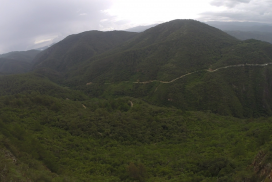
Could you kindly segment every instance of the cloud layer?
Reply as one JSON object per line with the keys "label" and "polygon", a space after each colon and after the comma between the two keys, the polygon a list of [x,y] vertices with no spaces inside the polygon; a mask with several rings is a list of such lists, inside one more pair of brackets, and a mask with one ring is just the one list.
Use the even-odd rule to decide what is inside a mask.
{"label": "cloud layer", "polygon": [[248,3],[252,0],[213,0],[211,3],[211,5],[219,7],[220,6],[225,6],[229,8],[235,7],[237,5],[243,3]]}
{"label": "cloud layer", "polygon": [[132,26],[145,25],[159,23],[176,19],[196,19],[202,21],[243,21],[272,23],[272,0],[189,0],[117,0],[22,0],[1,0],[0,13],[0,54],[5,52],[23,50],[27,50],[35,47],[44,46],[60,40],[68,35],[90,30],[99,30],[126,29]]}
{"label": "cloud layer", "polygon": [[0,13],[0,26],[1,30],[0,35],[0,53],[17,50],[28,50],[35,42],[37,43],[45,41],[50,42],[50,40],[59,40],[67,35],[93,29],[103,29],[103,22],[100,20],[110,19],[109,15],[103,12],[103,11],[111,7],[112,2],[108,0],[46,0],[46,1],[28,0],[21,1],[17,0],[1,0]]}
{"label": "cloud layer", "polygon": [[201,20],[212,21],[210,20],[217,21],[242,21],[257,22],[268,23],[272,23],[272,0],[212,0],[211,5],[219,7],[221,6],[228,7],[224,10],[220,11],[207,11],[203,13],[201,13]]}

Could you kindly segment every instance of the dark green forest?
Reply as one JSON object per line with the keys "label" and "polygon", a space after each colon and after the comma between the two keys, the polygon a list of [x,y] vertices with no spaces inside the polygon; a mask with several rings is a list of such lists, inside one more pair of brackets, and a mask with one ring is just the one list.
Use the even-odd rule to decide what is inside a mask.
{"label": "dark green forest", "polygon": [[[182,181],[236,181],[261,179],[266,177],[258,175],[270,160],[271,152],[271,145],[270,132],[272,128],[271,118],[245,119],[240,119],[229,116],[225,117],[207,112],[188,112],[177,109],[153,106],[135,98],[127,97],[109,100],[91,99],[83,101],[73,101],[35,93],[29,94],[19,94],[1,97],[0,140],[2,154],[1,163],[1,181],[25,181],[29,179],[36,181]],[[263,166],[254,166],[254,159],[260,153],[264,155],[261,159]]]}

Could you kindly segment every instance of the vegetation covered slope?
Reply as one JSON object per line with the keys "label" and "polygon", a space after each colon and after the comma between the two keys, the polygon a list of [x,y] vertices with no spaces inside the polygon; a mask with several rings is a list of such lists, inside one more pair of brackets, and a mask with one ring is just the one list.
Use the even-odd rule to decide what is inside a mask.
{"label": "vegetation covered slope", "polygon": [[31,63],[37,54],[38,54],[42,51],[36,50],[30,50],[26,51],[16,51],[3,54],[0,55],[0,58],[7,58],[26,62]]}
{"label": "vegetation covered slope", "polygon": [[251,63],[264,63],[271,62],[272,45],[266,43],[254,40],[242,42],[234,38],[219,30],[199,22],[191,20],[175,20],[149,29],[141,33],[134,38],[125,43],[119,48],[105,54],[86,61],[69,73],[67,78],[71,85],[82,85],[91,82],[103,82],[112,83],[122,81],[138,81],[142,82],[152,80],[169,81],[187,73],[198,71],[205,69],[215,69],[227,65]]}
{"label": "vegetation covered slope", "polygon": [[30,63],[18,60],[6,58],[0,58],[0,73],[7,74],[14,74],[25,73],[29,71],[32,67],[32,65]]}
{"label": "vegetation covered slope", "polygon": [[35,57],[40,51],[36,50],[30,50],[28,51],[22,51],[12,52],[0,55],[0,73],[9,74],[15,74],[29,72],[32,67],[32,62]]}
{"label": "vegetation covered slope", "polygon": [[12,75],[4,76],[0,76],[0,94],[1,96],[6,95],[25,94],[36,93],[48,95],[60,98],[66,99],[79,100],[83,100],[87,98],[84,94],[79,91],[72,90],[66,87],[61,86],[56,84],[52,82],[48,79],[43,77],[43,76],[31,73],[31,74]]}
{"label": "vegetation covered slope", "polygon": [[169,80],[194,70],[204,69],[217,62],[221,55],[221,49],[234,45],[240,41],[219,30],[199,22],[191,20],[175,20],[170,22],[162,24],[144,31],[134,38],[122,45],[122,47],[106,55],[91,59],[93,62],[87,61],[75,70],[73,76],[78,76],[80,80],[98,82],[98,81],[107,82],[112,82],[132,80],[136,81],[137,80],[143,81],[156,79],[161,80]]}
{"label": "vegetation covered slope", "polygon": [[[0,108],[1,115],[0,120],[0,145],[2,153],[0,167],[1,181],[25,181],[29,180],[38,181],[184,181],[188,182],[195,181],[255,181],[266,177],[257,175],[259,170],[254,171],[255,165],[255,158],[261,150],[261,160],[266,167],[271,158],[271,146],[270,131],[272,127],[271,118],[249,119],[240,119],[199,112],[184,112],[180,110],[162,107],[156,107],[136,99],[127,97],[110,100],[103,100],[93,99],[82,102],[54,98],[49,95],[32,94],[16,95],[1,97]],[[268,166],[267,171],[272,170]]]}
{"label": "vegetation covered slope", "polygon": [[244,181],[259,181],[267,176],[271,170],[269,163],[271,159],[271,148],[270,131],[272,127],[270,118],[248,119],[240,119],[199,112],[187,112],[177,109],[152,106],[140,100],[128,97],[107,100],[89,99],[82,101],[75,101],[57,98],[44,94],[42,95],[36,92],[21,94],[14,94],[0,97],[0,140],[1,156],[0,171],[1,181],[91,181],[181,181]]}
{"label": "vegetation covered slope", "polygon": [[66,71],[77,65],[83,61],[85,61],[94,56],[102,53],[108,50],[117,46],[126,41],[135,35],[136,33],[120,31],[103,32],[99,31],[90,31],[84,32],[79,34],[71,35],[66,38],[58,43],[55,44],[38,55],[36,59],[34,60],[35,64],[35,68],[39,68],[43,67],[48,68],[61,72]]}
{"label": "vegetation covered slope", "polygon": [[234,31],[227,31],[225,32],[232,36],[236,37],[236,38],[241,40],[254,39],[268,42],[272,44],[272,33],[268,32],[260,32],[254,31],[256,32],[244,31],[236,31],[232,30]]}
{"label": "vegetation covered slope", "polygon": [[[205,24],[192,20],[176,20],[161,24],[137,34],[132,38],[116,46],[106,49],[94,55],[80,58],[78,53],[72,49],[68,54],[73,54],[77,57],[70,56],[65,58],[68,48],[63,44],[72,38],[79,43],[74,46],[83,45],[79,38],[81,34],[66,39],[50,48],[51,52],[56,52],[60,49],[64,51],[63,58],[51,60],[59,66],[54,67],[41,59],[36,68],[41,68],[43,64],[48,66],[45,71],[38,69],[37,73],[42,74],[59,83],[84,91],[90,96],[107,98],[127,95],[145,99],[155,104],[173,106],[187,110],[209,110],[216,113],[241,117],[247,117],[263,115],[270,115],[272,106],[270,100],[271,89],[269,77],[269,65],[272,61],[272,45],[268,43],[254,40],[240,41],[221,31]],[[59,69],[60,64],[68,66],[70,71]],[[56,54],[45,51],[41,54],[51,57]],[[52,76],[51,72],[61,72],[62,77]],[[91,32],[90,36],[96,33],[103,35],[107,33]],[[249,92],[247,96],[243,95],[245,89]],[[107,32],[113,35],[121,32]],[[258,69],[263,63],[268,65]],[[68,59],[75,63],[69,65]],[[239,64],[239,68],[232,67]],[[183,75],[188,75],[180,80]],[[215,73],[212,71],[221,69]],[[244,85],[248,85],[248,91]],[[220,70],[225,67],[229,69]],[[250,72],[244,70],[250,69]]]}

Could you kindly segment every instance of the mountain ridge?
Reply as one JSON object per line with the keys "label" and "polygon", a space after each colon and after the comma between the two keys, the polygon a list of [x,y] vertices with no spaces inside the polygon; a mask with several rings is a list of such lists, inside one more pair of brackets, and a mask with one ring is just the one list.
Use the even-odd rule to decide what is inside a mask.
{"label": "mountain ridge", "polygon": [[[88,59],[95,55],[105,51],[119,44],[134,35],[135,33],[119,31],[106,32],[96,31],[90,31],[84,32],[78,34],[71,35],[66,38],[58,43],[55,44],[47,49],[37,56],[34,62],[34,67],[51,67],[52,69],[56,69],[60,71],[63,71],[83,60]],[[76,61],[73,59],[77,59]]]}
{"label": "mountain ridge", "polygon": [[[260,96],[261,89],[265,89],[269,94],[271,89],[265,73],[262,77],[258,68],[250,65],[256,65],[269,64],[262,70],[269,70],[272,59],[272,48],[270,44],[254,40],[241,41],[216,28],[194,20],[174,20],[153,27],[141,33],[131,33],[120,31],[106,32],[92,31],[70,36],[38,55],[35,59],[36,63],[33,70],[37,74],[43,75],[54,82],[76,89],[82,90],[90,96],[101,97],[110,97],[129,96],[146,99],[157,105],[173,106],[187,110],[208,110],[225,115],[234,115],[238,117],[246,117],[255,115],[254,110],[261,110],[261,112],[269,115],[272,106],[265,99],[271,100],[267,93],[251,107],[246,105],[246,100],[232,85],[241,85],[242,81],[236,82],[236,80],[242,79],[236,71],[237,78],[229,80],[225,77],[230,77],[228,71],[241,70],[241,75],[256,74],[263,83],[258,91],[253,91],[256,82],[246,81],[250,86],[248,91],[256,98]],[[261,109],[262,102],[266,106],[264,110]],[[227,98],[222,105],[218,102]],[[246,69],[256,71],[246,73]],[[204,95],[201,89],[207,89]],[[214,87],[209,83],[212,79]],[[150,83],[140,85],[134,83]],[[162,83],[169,83],[163,87]],[[210,70],[223,70],[219,72]],[[216,97],[206,96],[211,94]],[[223,90],[229,90],[228,94]],[[230,69],[220,69],[234,67]],[[249,96],[245,97],[250,100]]]}

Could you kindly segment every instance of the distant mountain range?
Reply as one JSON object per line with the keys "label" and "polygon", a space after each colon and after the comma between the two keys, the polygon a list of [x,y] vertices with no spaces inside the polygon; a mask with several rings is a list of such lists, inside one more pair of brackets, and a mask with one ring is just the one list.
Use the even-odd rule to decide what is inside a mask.
{"label": "distant mountain range", "polygon": [[[101,96],[105,93],[115,95],[127,95],[144,98],[153,103],[178,107],[187,110],[210,110],[216,113],[229,114],[241,117],[256,115],[256,111],[260,114],[270,114],[272,105],[270,94],[271,90],[268,77],[269,64],[266,68],[244,66],[226,69],[211,73],[205,71],[236,65],[260,65],[272,62],[272,45],[255,40],[240,41],[222,31],[201,22],[190,20],[176,20],[155,26],[140,33],[127,32],[121,31],[106,32],[92,31],[70,36],[39,54],[35,59],[34,70],[59,83],[75,88],[83,90],[94,96]],[[254,80],[245,78],[253,76],[261,80],[261,85],[256,86]],[[187,74],[191,74],[174,82],[169,82]],[[261,94],[263,89],[267,90],[267,94]],[[241,95],[241,91],[247,93]],[[86,86],[87,83],[93,84]]]}
{"label": "distant mountain range", "polygon": [[[209,25],[217,28],[224,31],[230,35],[238,39],[243,40],[254,39],[268,42],[272,44],[272,25],[270,24],[261,23],[249,22],[222,22],[213,21],[209,22],[204,22]],[[128,29],[126,29],[126,31],[135,32],[142,32],[148,29],[157,25],[158,24],[152,24],[154,25],[143,26],[139,26]]]}
{"label": "distant mountain range", "polygon": [[[202,22],[224,31],[233,31],[252,32],[262,32],[271,33],[272,31],[272,24],[263,23],[251,22],[225,22],[213,21],[210,21],[206,22]],[[154,25],[140,26],[135,27],[128,29],[124,30],[126,31],[137,32],[141,32],[153,27],[159,24],[152,24]]]}
{"label": "distant mountain range", "polygon": [[257,32],[272,32],[272,24],[263,23],[251,22],[226,22],[212,21],[208,21],[210,22],[205,22],[209,25],[215,27],[224,31],[234,31]]}
{"label": "distant mountain range", "polygon": [[27,51],[17,51],[4,54],[1,54],[0,57],[0,73],[10,74],[21,73],[29,72],[32,67],[32,62],[35,57],[41,51],[37,50],[31,50]]}
{"label": "distant mountain range", "polygon": [[139,26],[127,29],[124,31],[133,32],[142,32],[148,29],[158,25],[159,24],[154,24],[150,25],[144,26]]}
{"label": "distant mountain range", "polygon": [[[162,105],[170,105],[187,110],[210,110],[216,113],[239,116],[251,116],[257,113],[266,115],[271,113],[272,104],[270,94],[269,71],[272,58],[272,45],[267,43],[255,40],[240,41],[224,32],[207,24],[192,20],[176,20],[157,25],[142,32],[112,31],[108,32],[92,31],[71,35],[43,51],[34,50],[23,52],[14,52],[0,55],[0,72],[7,74],[22,73],[30,71],[48,78],[52,81],[73,88],[83,90],[92,96],[102,96],[106,93],[113,96],[129,95],[130,96],[144,98],[155,104]],[[261,85],[256,86],[254,80],[245,78],[253,76],[262,80]],[[236,34],[246,40],[246,34],[237,31],[233,31],[228,34]],[[261,90],[267,90],[266,94],[261,94]],[[240,94],[241,89],[248,94]],[[257,34],[263,39],[262,34]],[[214,84],[209,84],[213,80]],[[215,72],[212,70],[220,70]]]}
{"label": "distant mountain range", "polygon": [[238,38],[236,39],[243,40],[254,39],[263,41],[268,42],[272,44],[272,33],[270,32],[260,32],[244,31],[224,31],[227,33],[232,36]]}

